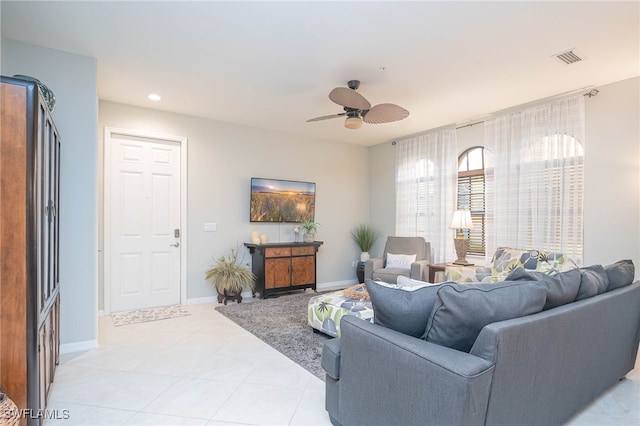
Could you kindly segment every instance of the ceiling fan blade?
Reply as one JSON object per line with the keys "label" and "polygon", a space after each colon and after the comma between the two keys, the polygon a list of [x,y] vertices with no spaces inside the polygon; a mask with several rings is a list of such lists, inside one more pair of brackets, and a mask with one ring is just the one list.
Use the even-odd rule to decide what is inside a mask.
{"label": "ceiling fan blade", "polygon": [[346,115],[346,113],[340,113],[338,114],[328,115],[312,118],[306,121],[307,122],[312,122],[325,120],[335,118],[341,117]]}
{"label": "ceiling fan blade", "polygon": [[354,90],[349,88],[341,87],[337,87],[332,90],[329,95],[330,100],[339,105],[350,108],[354,109],[363,110],[367,110],[371,108],[371,104],[364,97]]}
{"label": "ceiling fan blade", "polygon": [[363,118],[363,121],[370,124],[378,124],[392,122],[402,120],[409,116],[409,111],[397,105],[388,103],[384,103],[373,106],[370,110],[366,112]]}

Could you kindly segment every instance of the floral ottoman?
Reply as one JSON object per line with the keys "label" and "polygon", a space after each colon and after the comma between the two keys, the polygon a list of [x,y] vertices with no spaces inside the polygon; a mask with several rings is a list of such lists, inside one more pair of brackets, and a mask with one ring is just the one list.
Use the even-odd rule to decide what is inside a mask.
{"label": "floral ottoman", "polygon": [[[312,297],[308,304],[308,324],[315,329],[328,335],[334,337],[340,337],[340,320],[345,315],[351,315],[368,321],[373,322],[373,310],[370,300],[357,297],[349,297],[345,296],[346,289]],[[354,290],[365,292],[364,285],[361,285]],[[348,293],[350,295],[355,294],[352,287]]]}

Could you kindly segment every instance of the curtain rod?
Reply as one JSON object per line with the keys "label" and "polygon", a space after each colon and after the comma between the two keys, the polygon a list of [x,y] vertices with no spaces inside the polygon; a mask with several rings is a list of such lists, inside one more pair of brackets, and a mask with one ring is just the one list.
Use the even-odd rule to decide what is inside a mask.
{"label": "curtain rod", "polygon": [[[590,98],[598,95],[599,91],[600,90],[594,89],[593,89],[588,92],[583,94],[583,96],[586,96]],[[472,126],[486,122],[483,120],[481,121],[480,121],[456,127],[456,130],[459,129]],[[567,92],[567,93],[555,96],[541,100],[535,102],[540,102],[544,100],[549,100],[560,97],[564,96],[568,96],[571,92]],[[586,89],[580,89],[578,91],[584,90]],[[577,91],[572,92],[574,93]]]}
{"label": "curtain rod", "polygon": [[469,127],[486,122],[484,121],[485,120],[477,122],[468,124],[454,128],[457,129],[455,130],[467,127]]}
{"label": "curtain rod", "polygon": [[[585,90],[587,89],[579,89],[576,91],[568,92],[558,95],[540,100],[534,102],[541,102],[539,101],[549,100],[563,96],[567,96],[572,93],[576,93],[578,91]],[[590,98],[599,95],[599,89],[592,89],[588,92],[582,95]],[[456,130],[459,129],[473,126],[479,124],[486,122],[484,120],[476,122],[460,126],[455,128]],[[396,145],[396,141],[392,141],[391,143],[394,147]]]}

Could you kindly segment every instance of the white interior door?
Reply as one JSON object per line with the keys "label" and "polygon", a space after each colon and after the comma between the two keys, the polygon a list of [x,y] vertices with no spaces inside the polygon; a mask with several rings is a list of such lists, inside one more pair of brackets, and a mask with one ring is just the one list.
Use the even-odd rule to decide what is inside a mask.
{"label": "white interior door", "polygon": [[181,193],[181,172],[180,143],[125,135],[111,134],[110,145],[104,148],[110,150],[110,184],[109,205],[104,207],[109,213],[109,241],[109,272],[110,311],[115,312],[178,304],[181,300],[180,235]]}

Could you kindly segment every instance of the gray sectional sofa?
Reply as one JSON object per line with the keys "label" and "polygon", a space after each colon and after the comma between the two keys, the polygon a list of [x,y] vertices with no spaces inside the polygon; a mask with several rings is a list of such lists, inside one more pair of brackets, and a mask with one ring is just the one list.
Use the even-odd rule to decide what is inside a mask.
{"label": "gray sectional sofa", "polygon": [[[357,425],[561,425],[604,391],[622,379],[634,367],[640,336],[640,282],[632,283],[634,274],[633,264],[627,261],[621,269],[615,266],[584,268],[552,277],[519,272],[502,284],[465,285],[450,283],[408,290],[367,283],[377,322],[373,324],[354,317],[343,316],[341,338],[325,342],[321,364],[326,371],[326,408],[334,425]],[[419,321],[428,323],[422,328]]]}

